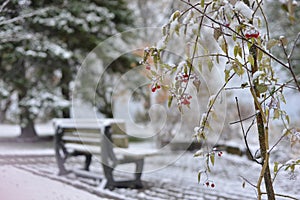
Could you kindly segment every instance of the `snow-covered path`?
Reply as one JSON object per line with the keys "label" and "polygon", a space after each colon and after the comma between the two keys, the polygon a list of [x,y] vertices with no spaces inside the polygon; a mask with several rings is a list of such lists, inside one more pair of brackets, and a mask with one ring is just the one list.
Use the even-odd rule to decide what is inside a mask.
{"label": "snow-covered path", "polygon": [[24,170],[11,166],[0,166],[0,194],[2,200],[45,200],[49,199],[54,200],[75,200],[82,199],[95,200],[99,200],[99,197],[88,192],[83,190],[79,190],[74,187],[70,186],[58,181],[51,180],[46,177],[38,176]]}
{"label": "snow-covered path", "polygon": [[[167,156],[159,156],[152,159],[147,159],[145,165],[145,172],[142,178],[146,187],[140,190],[119,188],[112,191],[99,189],[98,182],[91,180],[76,177],[71,174],[67,176],[58,176],[54,155],[40,155],[0,156],[0,192],[1,196],[5,194],[15,198],[6,198],[6,200],[27,200],[78,199],[95,199],[95,197],[102,199],[147,199],[152,200],[164,199],[209,200],[218,199],[222,200],[227,199],[237,200],[248,199],[256,199],[255,191],[249,186],[242,188],[242,183],[239,174],[249,178],[251,180],[255,181],[255,169],[247,160],[243,163],[240,158],[230,155],[225,155],[223,159],[216,160],[216,164],[213,172],[209,179],[215,182],[216,188],[208,188],[202,184],[198,184],[196,178],[196,170],[197,166],[190,153],[185,154],[174,162],[169,165],[162,166],[177,157],[176,152]],[[282,176],[276,186],[277,191],[281,193],[287,193],[300,199],[299,188],[299,181],[293,180],[289,180],[288,177]],[[91,170],[103,177],[102,169],[97,162],[93,162]],[[79,162],[81,158],[75,158],[71,160],[69,167],[80,167]],[[127,173],[116,172],[117,177],[121,178],[128,177]]]}
{"label": "snow-covered path", "polygon": [[[256,199],[256,194],[254,188],[247,184],[245,188],[242,187],[243,181],[241,177],[245,178],[252,183],[256,183],[260,167],[246,158],[228,154],[225,151],[222,157],[216,157],[214,166],[208,180],[215,184],[214,188],[207,187],[202,183],[207,178],[203,175],[201,184],[197,184],[197,173],[201,168],[201,160],[194,158],[192,152],[172,151],[146,159],[142,179],[145,184],[145,188],[140,190],[130,189],[116,189],[112,191],[99,189],[99,183],[92,180],[80,179],[74,175],[64,176],[57,176],[58,171],[54,155],[53,143],[50,141],[35,143],[16,143],[0,142],[0,200],[41,200],[86,199],[90,200],[97,199],[142,199],[157,200],[161,199],[212,200],[222,200],[226,199],[241,200]],[[299,169],[293,174],[284,171],[277,179],[275,183],[276,192],[293,196],[300,199],[300,192]],[[91,167],[91,170],[103,177],[102,167],[98,161],[94,160]],[[71,158],[69,168],[82,167],[81,158]],[[128,173],[116,172],[117,178],[128,177]],[[119,168],[119,170],[132,170],[130,165],[123,168]],[[49,126],[44,126],[44,132],[49,131]],[[5,127],[1,126],[2,134]]]}

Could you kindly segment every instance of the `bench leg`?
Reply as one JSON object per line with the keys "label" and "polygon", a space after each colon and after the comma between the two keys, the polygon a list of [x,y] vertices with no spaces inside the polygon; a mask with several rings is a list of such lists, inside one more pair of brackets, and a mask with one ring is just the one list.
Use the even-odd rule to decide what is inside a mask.
{"label": "bench leg", "polygon": [[143,186],[141,179],[142,174],[143,170],[144,163],[144,159],[139,159],[141,160],[136,161],[136,165],[135,178],[135,184],[136,188],[142,188]]}
{"label": "bench leg", "polygon": [[104,188],[113,189],[115,186],[115,182],[113,178],[113,168],[110,167],[104,164],[102,165],[103,167],[104,172],[106,179],[106,183]]}
{"label": "bench leg", "polygon": [[84,170],[89,171],[89,169],[92,159],[92,155],[91,154],[87,154],[86,156],[85,154],[85,161]]}
{"label": "bench leg", "polygon": [[65,168],[64,164],[68,156],[68,152],[67,151],[64,147],[62,140],[62,133],[60,129],[56,132],[54,140],[55,150],[55,156],[57,163],[59,171],[58,175],[64,175],[69,173],[69,171]]}

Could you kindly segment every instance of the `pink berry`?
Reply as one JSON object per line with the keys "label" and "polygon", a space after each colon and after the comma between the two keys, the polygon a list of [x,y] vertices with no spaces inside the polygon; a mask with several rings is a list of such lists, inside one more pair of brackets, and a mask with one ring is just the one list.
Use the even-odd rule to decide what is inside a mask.
{"label": "pink berry", "polygon": [[185,98],[182,102],[182,104],[187,105],[191,104],[190,103],[190,101],[186,99]]}

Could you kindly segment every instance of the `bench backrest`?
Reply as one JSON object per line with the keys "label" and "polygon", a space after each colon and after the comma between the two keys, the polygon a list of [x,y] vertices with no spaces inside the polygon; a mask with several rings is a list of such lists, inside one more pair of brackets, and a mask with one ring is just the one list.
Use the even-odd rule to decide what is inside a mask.
{"label": "bench backrest", "polygon": [[115,146],[123,148],[128,148],[128,136],[125,130],[125,123],[123,120],[115,119],[84,119],[62,118],[57,118],[53,119],[53,123],[56,133],[57,134],[61,134],[61,139],[64,143],[69,144],[79,144],[89,146],[94,146],[100,150],[100,146],[102,137],[103,137],[104,129],[107,125],[111,127],[111,138]]}

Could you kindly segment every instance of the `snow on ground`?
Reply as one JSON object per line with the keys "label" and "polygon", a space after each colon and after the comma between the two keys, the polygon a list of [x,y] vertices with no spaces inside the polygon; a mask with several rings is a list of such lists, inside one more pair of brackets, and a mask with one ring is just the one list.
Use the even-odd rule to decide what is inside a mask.
{"label": "snow on ground", "polygon": [[[0,137],[15,137],[19,136],[20,132],[20,126],[16,125],[8,124],[0,124]],[[47,136],[52,135],[54,134],[54,130],[53,126],[51,122],[43,124],[36,124],[35,127],[37,132],[39,136]]]}
{"label": "snow on ground", "polygon": [[[224,153],[222,157],[215,157],[215,166],[211,168],[212,172],[207,179],[215,184],[215,188],[206,187],[203,183],[206,181],[206,177],[203,173],[201,183],[197,184],[197,172],[202,168],[203,160],[193,157],[193,153],[180,151],[174,152],[170,151],[160,155],[154,156],[145,160],[144,172],[142,178],[146,183],[147,187],[143,190],[123,189],[116,189],[112,191],[98,189],[96,183],[90,184],[86,184],[73,177],[74,178],[57,176],[57,167],[55,161],[52,141],[48,142],[34,143],[1,143],[0,148],[0,163],[3,156],[8,155],[15,158],[17,164],[21,158],[16,156],[28,156],[23,158],[27,163],[14,166],[8,165],[0,165],[0,189],[1,199],[10,200],[22,200],[85,199],[97,199],[108,196],[112,199],[217,199],[256,199],[256,194],[254,188],[247,183],[244,189],[242,186],[243,182],[242,177],[255,184],[261,167],[250,161],[245,157],[241,157]],[[300,191],[299,170],[294,173],[284,172],[279,175],[275,183],[275,191],[282,194],[288,194],[300,199]],[[128,170],[132,170],[132,166],[125,165],[118,168],[116,175],[122,177]],[[101,164],[95,160],[90,168],[96,172],[103,175]],[[34,155],[46,160],[39,163],[35,163]],[[3,136],[3,131],[5,126],[0,126],[0,135]],[[132,144],[138,147],[144,147],[142,143]],[[147,143],[145,148],[152,148],[152,144]],[[71,162],[69,167],[75,167],[74,162]],[[124,175],[128,177],[128,172]],[[93,195],[95,193],[99,194],[97,196]],[[43,130],[48,131],[47,127]],[[76,162],[81,158],[77,158]]]}
{"label": "snow on ground", "polygon": [[1,199],[6,200],[57,200],[75,200],[82,199],[95,200],[99,200],[99,197],[83,190],[79,190],[71,186],[39,176],[36,176],[31,173],[9,166],[0,166],[0,189]]}

